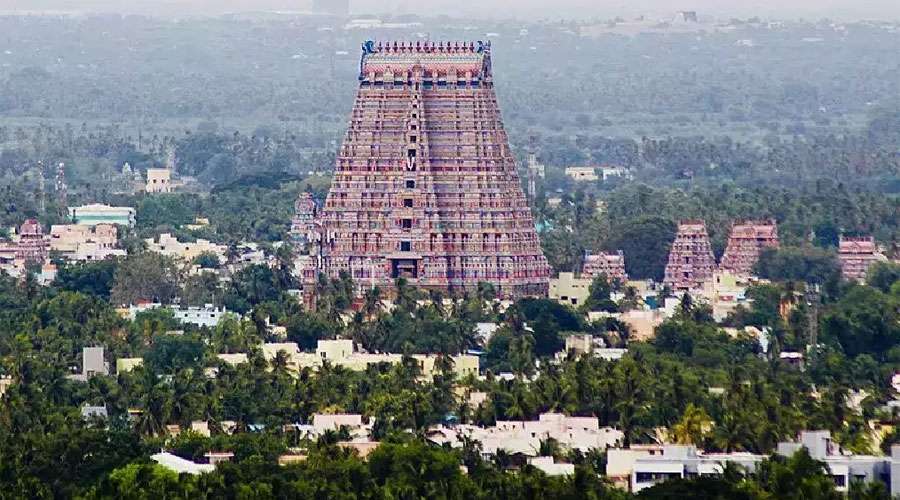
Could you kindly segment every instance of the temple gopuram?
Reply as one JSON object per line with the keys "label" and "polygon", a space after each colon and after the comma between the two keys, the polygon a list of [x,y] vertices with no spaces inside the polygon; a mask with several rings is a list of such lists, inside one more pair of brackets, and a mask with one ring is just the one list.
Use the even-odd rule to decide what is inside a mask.
{"label": "temple gopuram", "polygon": [[622,250],[615,253],[602,253],[585,256],[582,269],[582,277],[593,279],[602,275],[606,275],[608,282],[618,281],[624,284],[628,279],[625,268],[625,259]]}
{"label": "temple gopuram", "polygon": [[30,264],[42,263],[48,259],[49,253],[49,242],[44,233],[42,225],[35,219],[27,219],[21,226],[19,230],[19,238],[16,250],[16,258],[20,259]]}
{"label": "temple gopuram", "polygon": [[867,273],[870,266],[878,262],[882,262],[887,260],[885,256],[880,252],[878,246],[873,237],[869,236],[859,237],[850,237],[840,236],[838,254],[842,276],[845,280],[852,281],[864,281]]}
{"label": "temple gopuram", "polygon": [[292,219],[290,232],[291,238],[295,244],[305,248],[315,230],[315,226],[317,211],[317,207],[311,194],[307,192],[300,193],[294,205],[294,215]]}
{"label": "temple gopuram", "polygon": [[331,278],[347,271],[359,286],[391,287],[396,279],[404,278],[417,287],[450,291],[475,288],[479,282],[492,282],[502,298],[547,294],[550,269],[543,254],[528,203],[521,188],[514,155],[510,150],[493,87],[490,43],[383,43],[365,42],[360,63],[359,88],[344,141],[338,153],[333,181],[326,200],[319,213],[318,270]]}
{"label": "temple gopuram", "polygon": [[669,254],[668,263],[665,269],[664,284],[673,290],[680,291],[688,290],[699,287],[706,281],[712,278],[716,267],[716,263],[704,221],[692,220],[681,222]]}
{"label": "temple gopuram", "polygon": [[737,276],[750,276],[757,261],[762,251],[768,248],[778,248],[779,240],[776,221],[771,220],[743,221],[733,224],[731,230],[727,246],[723,256],[720,268]]}

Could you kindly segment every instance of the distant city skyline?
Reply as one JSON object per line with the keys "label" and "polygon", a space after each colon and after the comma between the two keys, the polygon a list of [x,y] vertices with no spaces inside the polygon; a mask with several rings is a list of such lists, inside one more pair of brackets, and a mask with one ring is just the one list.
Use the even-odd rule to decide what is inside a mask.
{"label": "distant city skyline", "polygon": [[[873,19],[900,20],[900,3],[895,0],[868,0],[861,2],[853,0],[749,0],[738,2],[718,0],[682,0],[675,2],[664,0],[557,0],[549,10],[545,0],[520,0],[513,2],[501,0],[350,0],[351,14],[396,14],[445,15],[477,17],[535,19],[546,18],[612,18],[618,16],[665,16],[681,10],[696,10],[700,16],[720,18],[761,16],[766,17],[820,19],[825,17],[840,19]],[[216,15],[232,12],[259,11],[307,11],[312,9],[313,0],[0,0],[0,12],[116,12],[158,15],[192,15],[203,14]],[[320,0],[318,4],[346,0]]]}

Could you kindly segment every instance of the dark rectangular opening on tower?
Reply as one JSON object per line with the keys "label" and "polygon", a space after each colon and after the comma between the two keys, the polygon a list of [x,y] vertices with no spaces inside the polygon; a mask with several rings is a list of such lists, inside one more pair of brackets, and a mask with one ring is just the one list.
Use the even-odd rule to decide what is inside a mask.
{"label": "dark rectangular opening on tower", "polygon": [[417,278],[417,264],[416,260],[410,259],[392,259],[392,279],[403,278]]}
{"label": "dark rectangular opening on tower", "polygon": [[403,252],[410,252],[411,250],[411,242],[409,241],[401,241],[400,244],[400,251]]}
{"label": "dark rectangular opening on tower", "polygon": [[405,184],[407,189],[414,189],[415,187],[415,180],[406,180],[406,184]]}
{"label": "dark rectangular opening on tower", "polygon": [[412,229],[412,219],[402,219],[401,222],[401,227],[406,230],[408,230]]}
{"label": "dark rectangular opening on tower", "polygon": [[414,206],[413,203],[413,199],[411,198],[404,198],[403,201],[403,207],[407,208],[411,208]]}

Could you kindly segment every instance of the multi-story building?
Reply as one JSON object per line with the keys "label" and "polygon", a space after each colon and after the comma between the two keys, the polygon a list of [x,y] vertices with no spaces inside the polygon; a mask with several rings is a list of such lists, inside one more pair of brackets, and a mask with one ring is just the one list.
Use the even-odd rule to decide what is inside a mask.
{"label": "multi-story building", "polygon": [[762,251],[769,248],[778,248],[779,240],[776,221],[770,219],[758,221],[743,221],[733,224],[727,246],[723,256],[720,268],[738,276],[751,276],[754,267]]}
{"label": "multi-story building", "polygon": [[104,376],[109,374],[109,366],[105,359],[105,351],[103,347],[84,347],[82,350],[82,366],[81,373],[74,374],[69,376],[70,379],[85,382],[94,376],[100,375]]}
{"label": "multi-story building", "polygon": [[628,351],[623,348],[612,348],[606,347],[605,341],[601,338],[588,334],[573,334],[565,337],[565,351],[557,352],[555,356],[557,360],[563,360],[571,355],[579,357],[582,356],[591,356],[610,361],[616,361],[622,358]]}
{"label": "multi-story building", "polygon": [[590,294],[590,287],[593,281],[592,278],[576,277],[574,273],[568,272],[560,272],[556,278],[550,278],[548,296],[551,300],[555,300],[563,304],[577,307],[585,302]]}
{"label": "multi-story building", "polygon": [[715,258],[712,251],[706,227],[705,222],[700,220],[689,220],[680,222],[676,236],[671,248],[665,272],[664,284],[677,291],[689,290],[700,286],[706,281],[712,278],[716,267]]}
{"label": "multi-story building", "polygon": [[218,325],[228,312],[226,308],[222,308],[216,307],[211,304],[207,304],[202,307],[196,307],[174,308],[173,312],[176,319],[183,323],[193,324],[199,326],[212,328]]}
{"label": "multi-story building", "polygon": [[69,217],[75,224],[93,226],[91,225],[106,224],[119,225],[131,227],[135,225],[135,209],[131,207],[117,207],[101,204],[89,204],[78,207],[72,207],[68,208]]}
{"label": "multi-story building", "polygon": [[586,452],[592,449],[604,450],[609,447],[619,446],[624,439],[624,434],[619,430],[609,427],[600,427],[597,417],[575,417],[557,413],[544,413],[535,421],[497,421],[494,427],[481,427],[473,425],[459,425],[451,427],[436,426],[430,429],[428,433],[430,440],[442,445],[446,444],[454,448],[461,447],[465,437],[481,443],[482,454],[487,458],[497,454],[499,450],[532,457],[539,456],[540,442],[550,437],[566,448]]}
{"label": "multi-story building", "polygon": [[596,167],[588,166],[577,166],[575,167],[569,167],[565,168],[565,174],[576,182],[592,182],[597,181],[601,178],[597,174]]}
{"label": "multi-story building", "polygon": [[78,224],[66,225],[55,225],[51,226],[49,245],[50,250],[61,253],[65,259],[80,261],[92,261],[101,260],[113,256],[124,256],[127,252],[116,248],[118,237],[116,226],[104,223],[91,226]]}
{"label": "multi-story building", "polygon": [[[326,361],[334,366],[341,366],[352,371],[364,371],[370,366],[383,363],[398,364],[403,360],[403,354],[356,352],[352,340],[319,340],[317,344],[316,352],[301,352],[298,345],[292,342],[276,343],[267,343],[260,346],[266,360],[271,362],[279,352],[283,352],[288,358],[288,367],[295,372],[304,368],[317,369]],[[479,357],[470,355],[451,356],[453,374],[459,378],[479,375]],[[436,366],[437,356],[417,354],[412,356],[418,363],[423,379],[430,379],[436,372]]]}
{"label": "multi-story building", "polygon": [[865,237],[847,237],[841,236],[839,242],[839,247],[838,252],[842,275],[845,280],[856,281],[860,281],[864,280],[869,267],[876,262],[887,261],[886,257],[881,253],[873,237],[869,236]]}
{"label": "multi-story building", "polygon": [[168,193],[172,192],[172,187],[171,170],[167,168],[147,168],[147,177],[145,189],[145,192],[150,193]]}
{"label": "multi-story building", "polygon": [[625,260],[623,251],[619,251],[615,253],[602,253],[585,256],[582,271],[582,277],[593,279],[601,275],[605,275],[610,283],[617,280],[621,283],[625,283],[628,278],[625,268]]}
{"label": "multi-story building", "polygon": [[228,249],[227,246],[215,244],[203,239],[198,239],[194,242],[179,242],[177,238],[168,233],[159,234],[157,241],[151,238],[145,240],[148,250],[156,252],[178,259],[189,262],[202,254],[208,253],[217,256],[221,262],[226,259]]}
{"label": "multi-story building", "polygon": [[[706,453],[690,445],[666,445],[645,449],[641,447],[631,450],[608,450],[607,470],[614,472],[617,477],[630,470],[630,490],[637,492],[669,479],[721,474],[728,463],[738,464],[751,473],[767,456],[748,453]],[[842,450],[832,441],[829,431],[802,431],[797,442],[782,442],[777,445],[777,454],[788,457],[802,448],[806,449],[814,460],[824,462],[837,490],[845,492],[852,481],[870,482],[879,481],[886,483],[892,495],[900,494],[900,446],[893,447],[891,456],[853,455]]]}
{"label": "multi-story building", "polygon": [[345,270],[356,282],[389,287],[399,277],[418,287],[445,290],[474,289],[479,282],[491,282],[501,296],[546,295],[550,270],[542,251],[531,212],[521,188],[515,160],[508,143],[494,91],[490,43],[365,43],[360,64],[359,87],[346,135],[338,155],[333,182],[321,214],[321,270],[332,278]]}
{"label": "multi-story building", "polygon": [[632,176],[630,170],[624,167],[620,166],[605,165],[598,168],[602,177],[603,181],[606,181],[613,177],[625,179],[630,179]]}
{"label": "multi-story building", "polygon": [[750,307],[745,293],[749,285],[730,272],[717,271],[710,280],[705,281],[700,289],[695,290],[691,296],[696,300],[700,300],[706,303],[712,308],[713,318],[717,321],[722,321],[739,306]]}

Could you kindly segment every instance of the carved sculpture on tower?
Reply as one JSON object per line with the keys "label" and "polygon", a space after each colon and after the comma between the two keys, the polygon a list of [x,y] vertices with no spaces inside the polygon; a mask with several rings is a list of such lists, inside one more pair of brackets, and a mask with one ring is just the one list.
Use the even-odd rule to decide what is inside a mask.
{"label": "carved sculpture on tower", "polygon": [[712,278],[716,267],[716,263],[711,247],[705,223],[701,220],[689,220],[680,222],[676,236],[671,248],[665,272],[664,284],[674,290],[683,291],[699,287],[706,281]]}
{"label": "carved sculpture on tower", "polygon": [[737,276],[750,276],[757,261],[763,250],[770,248],[778,248],[779,242],[776,220],[752,220],[733,223],[727,246],[723,256],[720,268]]}
{"label": "carved sculpture on tower", "polygon": [[546,295],[550,270],[541,248],[533,219],[519,181],[515,159],[509,147],[493,86],[490,43],[383,43],[366,42],[360,64],[359,87],[346,135],[337,157],[334,179],[321,213],[321,271],[333,278],[345,270],[360,286],[390,286],[398,278],[405,278],[415,286],[449,291],[475,288],[479,282],[491,282],[502,296]]}

